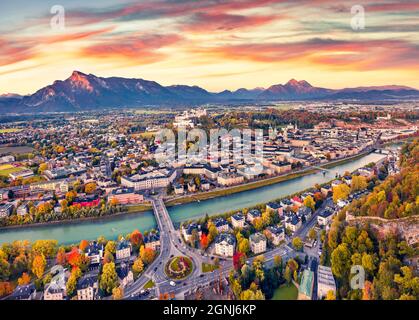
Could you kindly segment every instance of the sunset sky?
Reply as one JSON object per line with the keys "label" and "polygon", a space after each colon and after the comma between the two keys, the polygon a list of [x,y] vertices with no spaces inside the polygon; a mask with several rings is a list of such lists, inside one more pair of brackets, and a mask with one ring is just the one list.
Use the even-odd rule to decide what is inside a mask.
{"label": "sunset sky", "polygon": [[[306,80],[316,86],[336,88],[373,85],[398,84],[419,88],[419,1],[394,1],[276,0],[238,0],[234,1],[214,0],[99,0],[95,1],[79,0],[2,0],[0,4],[0,94],[10,92],[24,94],[31,93],[57,79],[64,80],[75,70],[102,76],[119,76],[154,80],[164,85],[179,84],[197,85],[211,91],[229,89],[263,87],[286,82],[290,79]],[[61,4],[65,10],[65,28],[61,30],[50,28],[51,6]],[[356,4],[365,8],[365,29],[356,31],[351,28],[351,7]]]}

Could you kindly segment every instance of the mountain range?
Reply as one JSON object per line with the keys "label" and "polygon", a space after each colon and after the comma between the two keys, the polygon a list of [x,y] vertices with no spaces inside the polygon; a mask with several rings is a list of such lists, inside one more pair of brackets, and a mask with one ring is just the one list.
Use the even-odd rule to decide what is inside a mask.
{"label": "mountain range", "polygon": [[70,77],[63,81],[58,80],[30,95],[22,96],[15,94],[8,94],[0,95],[0,110],[2,114],[8,113],[66,112],[121,107],[195,105],[206,103],[226,103],[282,101],[355,99],[360,100],[394,100],[419,99],[419,90],[410,87],[393,85],[349,88],[341,89],[331,89],[316,87],[303,80],[299,81],[293,79],[284,84],[278,84],[265,88],[246,89],[242,88],[235,91],[226,90],[216,93],[210,92],[200,87],[183,85],[163,86],[156,82],[142,79],[115,77],[104,78],[90,74],[74,71]]}

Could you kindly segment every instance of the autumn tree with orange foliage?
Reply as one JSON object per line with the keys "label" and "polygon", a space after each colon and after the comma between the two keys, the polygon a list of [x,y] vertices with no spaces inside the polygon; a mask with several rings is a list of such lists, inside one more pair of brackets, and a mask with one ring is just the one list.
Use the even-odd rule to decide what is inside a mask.
{"label": "autumn tree with orange foliage", "polygon": [[151,263],[154,260],[155,256],[155,252],[154,250],[150,248],[146,248],[143,246],[141,246],[140,249],[140,256],[142,261],[147,265]]}
{"label": "autumn tree with orange foliage", "polygon": [[80,268],[81,270],[85,270],[88,265],[89,259],[89,258],[85,256],[86,255],[80,253],[77,247],[73,247],[72,251],[71,252],[67,254],[67,260],[70,265],[73,269],[76,268]]}
{"label": "autumn tree with orange foliage", "polygon": [[44,255],[36,255],[32,263],[32,273],[39,279],[41,279],[45,271],[46,265],[46,260]]}
{"label": "autumn tree with orange foliage", "polygon": [[63,266],[67,263],[65,262],[67,262],[65,249],[62,247],[61,246],[58,250],[56,257],[56,263]]}
{"label": "autumn tree with orange foliage", "polygon": [[85,251],[85,249],[89,246],[89,242],[86,240],[81,240],[80,245],[79,243],[79,248],[80,250]]}
{"label": "autumn tree with orange foliage", "polygon": [[138,248],[143,244],[143,236],[141,232],[137,229],[133,231],[130,236],[130,241],[133,247]]}
{"label": "autumn tree with orange foliage", "polygon": [[29,284],[31,280],[31,278],[25,271],[20,278],[18,280],[18,285],[20,285],[20,286]]}

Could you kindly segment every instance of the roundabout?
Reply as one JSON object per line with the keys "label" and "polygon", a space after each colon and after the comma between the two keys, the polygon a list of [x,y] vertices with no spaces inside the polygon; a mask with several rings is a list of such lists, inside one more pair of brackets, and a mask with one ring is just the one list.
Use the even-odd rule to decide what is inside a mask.
{"label": "roundabout", "polygon": [[182,280],[188,277],[192,272],[194,268],[192,260],[189,257],[185,256],[177,256],[172,258],[166,263],[165,268],[165,273],[167,277],[173,280]]}

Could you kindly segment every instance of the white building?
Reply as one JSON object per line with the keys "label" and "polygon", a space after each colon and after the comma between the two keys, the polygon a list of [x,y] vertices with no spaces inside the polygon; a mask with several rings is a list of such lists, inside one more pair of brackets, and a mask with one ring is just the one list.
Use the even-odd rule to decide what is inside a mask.
{"label": "white building", "polygon": [[250,243],[250,247],[251,251],[255,254],[259,254],[265,252],[266,250],[267,241],[265,236],[261,233],[256,233],[249,236]]}
{"label": "white building", "polygon": [[220,233],[217,237],[215,241],[215,253],[222,256],[231,257],[234,255],[235,242],[235,238],[232,234],[226,233]]}
{"label": "white building", "polygon": [[330,267],[323,266],[319,265],[318,267],[317,276],[317,293],[318,299],[321,299],[326,296],[329,291],[332,291],[336,296],[336,284]]}
{"label": "white building", "polygon": [[143,174],[138,174],[128,177],[121,177],[121,185],[127,187],[133,188],[136,190],[148,190],[156,188],[162,188],[166,187],[175,180],[176,176],[176,170],[161,169]]}

